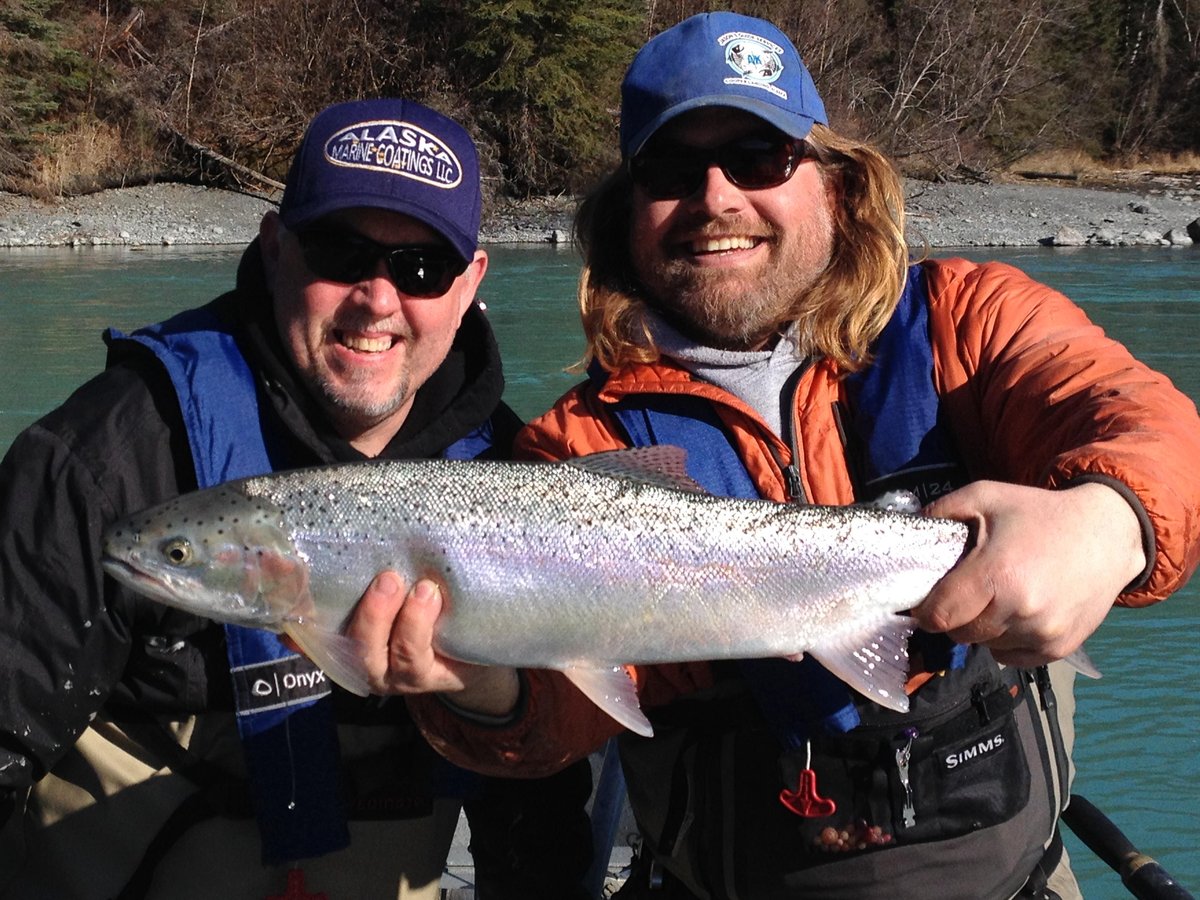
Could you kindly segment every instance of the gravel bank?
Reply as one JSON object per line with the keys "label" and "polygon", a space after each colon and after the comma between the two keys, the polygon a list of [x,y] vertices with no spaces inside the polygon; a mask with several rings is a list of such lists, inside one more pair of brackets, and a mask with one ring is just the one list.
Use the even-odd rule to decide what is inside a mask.
{"label": "gravel bank", "polygon": [[908,237],[916,245],[923,239],[932,247],[981,247],[1059,245],[1164,245],[1185,246],[1200,240],[1200,178],[1160,178],[1141,181],[1135,189],[1102,189],[1033,183],[976,185],[931,183],[910,181],[907,186]]}
{"label": "gravel bank", "polygon": [[[970,185],[911,181],[907,184],[910,241],[935,247],[1035,246],[1040,244],[1181,245],[1200,239],[1200,178],[1142,180],[1129,189],[1098,189],[1037,183]],[[254,237],[261,214],[273,206],[267,200],[236,193],[173,183],[112,190],[47,204],[17,195],[0,193],[0,247],[129,245],[242,244]],[[485,221],[482,236],[485,243],[545,242],[569,237],[573,203],[568,197],[535,200],[494,211]]]}

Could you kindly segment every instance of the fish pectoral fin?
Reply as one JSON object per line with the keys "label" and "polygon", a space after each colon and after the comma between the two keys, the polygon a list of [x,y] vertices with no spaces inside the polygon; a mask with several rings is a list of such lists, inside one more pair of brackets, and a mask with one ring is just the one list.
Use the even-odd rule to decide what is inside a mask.
{"label": "fish pectoral fin", "polygon": [[333,681],[348,691],[360,696],[366,696],[370,693],[360,642],[338,633],[319,628],[305,621],[286,621],[282,629],[295,643],[303,653]]}
{"label": "fish pectoral fin", "polygon": [[1102,674],[1092,661],[1082,646],[1062,659],[1079,673],[1089,678],[1098,679],[1102,677]]}
{"label": "fish pectoral fin", "polygon": [[653,730],[649,721],[641,710],[634,681],[622,666],[594,668],[571,666],[560,670],[588,698],[616,721],[637,734],[647,737],[653,736]]}
{"label": "fish pectoral fin", "polygon": [[841,635],[835,639],[809,648],[808,652],[833,674],[876,703],[899,712],[908,712],[909,703],[905,688],[909,667],[907,644],[915,629],[911,617],[890,614],[884,621],[876,620],[866,629]]}

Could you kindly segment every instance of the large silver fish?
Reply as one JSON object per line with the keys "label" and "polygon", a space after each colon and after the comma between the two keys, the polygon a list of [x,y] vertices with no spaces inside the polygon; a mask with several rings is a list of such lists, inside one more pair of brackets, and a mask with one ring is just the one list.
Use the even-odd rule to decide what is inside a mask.
{"label": "large silver fish", "polygon": [[286,633],[338,684],[363,695],[368,689],[358,649],[338,632],[375,574],[391,567],[410,580],[429,577],[445,585],[446,605],[436,627],[435,646],[447,656],[473,663],[559,669],[614,718],[642,734],[651,732],[622,664],[811,655],[857,690],[891,708],[904,710],[910,618],[899,614],[917,605],[964,551],[968,529],[959,522],[859,507],[830,507],[720,498],[703,493],[683,474],[683,450],[661,447],[602,454],[558,464],[422,460],[347,464],[254,477],[183,496],[110,527],[105,538],[103,568],[117,580],[155,599],[213,619]]}

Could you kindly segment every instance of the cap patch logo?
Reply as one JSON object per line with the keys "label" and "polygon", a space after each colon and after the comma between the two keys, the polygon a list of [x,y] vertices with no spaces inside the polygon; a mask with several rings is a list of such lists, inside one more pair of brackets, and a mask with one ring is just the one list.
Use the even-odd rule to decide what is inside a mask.
{"label": "cap patch logo", "polygon": [[403,121],[380,120],[358,123],[339,130],[325,143],[324,152],[326,160],[335,165],[403,176],[438,188],[449,189],[457,187],[462,182],[462,165],[449,147],[436,136],[422,128]]}
{"label": "cap patch logo", "polygon": [[725,61],[738,76],[724,79],[725,84],[763,88],[785,100],[788,93],[773,84],[781,75],[784,68],[781,56],[785,49],[770,40],[745,32],[729,32],[718,38],[718,44],[725,49]]}

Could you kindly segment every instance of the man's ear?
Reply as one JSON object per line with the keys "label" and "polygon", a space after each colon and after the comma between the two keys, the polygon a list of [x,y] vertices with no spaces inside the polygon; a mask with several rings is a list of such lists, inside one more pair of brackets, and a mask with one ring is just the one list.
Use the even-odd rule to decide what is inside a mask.
{"label": "man's ear", "polygon": [[460,301],[460,319],[475,300],[478,288],[486,273],[489,261],[486,251],[477,249],[472,260],[459,278],[459,283],[462,289]]}
{"label": "man's ear", "polygon": [[259,227],[259,241],[266,279],[268,286],[273,285],[275,281],[280,253],[280,238],[284,227],[277,212],[270,210],[264,214]]}

